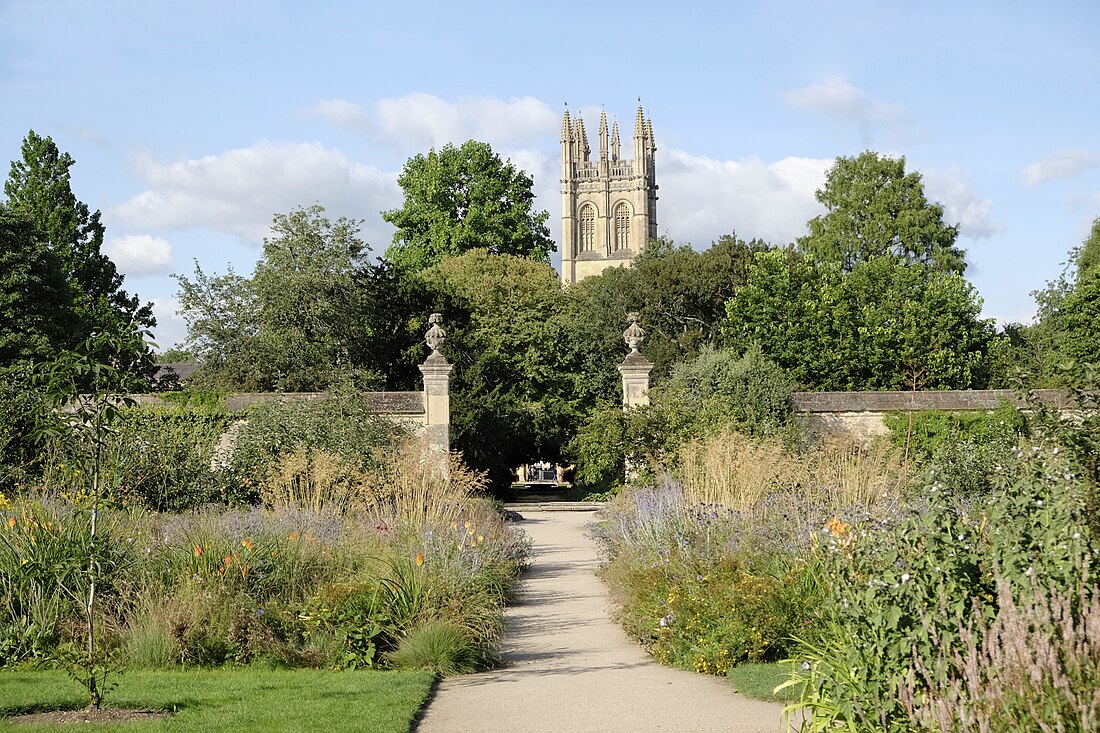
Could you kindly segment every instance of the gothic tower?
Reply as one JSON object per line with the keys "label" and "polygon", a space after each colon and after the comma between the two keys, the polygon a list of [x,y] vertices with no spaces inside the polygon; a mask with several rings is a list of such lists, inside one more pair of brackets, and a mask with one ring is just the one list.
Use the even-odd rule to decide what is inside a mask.
{"label": "gothic tower", "polygon": [[583,121],[579,114],[572,120],[567,109],[564,114],[561,137],[562,155],[562,279],[565,284],[572,284],[612,266],[627,266],[657,235],[655,164],[655,149],[651,121],[645,118],[639,105],[635,119],[633,159],[622,159],[618,123],[613,123],[609,137],[606,113],[601,113],[599,133],[599,159],[593,162]]}

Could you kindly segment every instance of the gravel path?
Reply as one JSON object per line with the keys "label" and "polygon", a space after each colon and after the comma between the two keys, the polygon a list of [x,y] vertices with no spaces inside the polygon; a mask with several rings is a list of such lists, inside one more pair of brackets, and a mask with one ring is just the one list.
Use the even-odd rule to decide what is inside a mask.
{"label": "gravel path", "polygon": [[534,540],[533,563],[523,577],[516,603],[506,612],[507,630],[503,646],[504,667],[488,672],[442,680],[415,730],[419,733],[561,733],[577,733],[729,731],[739,733],[777,733],[783,730],[781,705],[752,700],[735,693],[725,679],[690,673],[654,664],[609,618],[610,603],[604,585],[594,574],[598,561],[592,542],[584,535],[584,526],[593,519],[590,512],[525,512],[521,525]]}

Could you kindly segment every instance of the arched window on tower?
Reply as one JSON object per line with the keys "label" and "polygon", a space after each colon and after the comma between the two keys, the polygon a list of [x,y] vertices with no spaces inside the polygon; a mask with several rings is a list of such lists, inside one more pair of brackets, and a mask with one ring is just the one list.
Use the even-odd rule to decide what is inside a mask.
{"label": "arched window on tower", "polygon": [[628,204],[624,202],[620,202],[615,208],[614,213],[614,245],[615,250],[630,250],[630,226],[631,212]]}
{"label": "arched window on tower", "polygon": [[580,215],[580,252],[590,252],[595,250],[595,220],[596,216],[595,207],[590,204],[586,204],[581,208]]}

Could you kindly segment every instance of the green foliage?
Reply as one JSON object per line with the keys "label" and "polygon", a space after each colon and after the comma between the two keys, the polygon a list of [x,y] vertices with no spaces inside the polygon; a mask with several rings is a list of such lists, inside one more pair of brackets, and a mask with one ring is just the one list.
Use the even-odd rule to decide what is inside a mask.
{"label": "green foliage", "polygon": [[918,413],[893,412],[884,417],[891,442],[896,446],[906,448],[910,458],[934,468],[937,479],[947,495],[976,497],[986,494],[991,490],[997,475],[1013,462],[1013,455],[1021,439],[1029,434],[1029,424],[1025,415],[1011,404],[1004,402],[993,412],[972,411],[968,412],[922,411]]}
{"label": "green foliage", "polygon": [[713,344],[725,312],[725,303],[744,282],[754,254],[770,247],[759,239],[747,242],[733,234],[724,235],[703,252],[662,237],[654,240],[629,268],[609,268],[600,275],[587,278],[567,290],[558,317],[568,337],[556,346],[559,362],[565,370],[576,374],[575,392],[588,407],[602,400],[616,399],[621,390],[620,377],[615,368],[625,355],[622,333],[627,324],[626,313],[637,312],[647,335],[644,349],[646,357],[654,363],[653,377],[656,383],[665,377],[676,363],[693,358],[705,345]]}
{"label": "green foliage", "polygon": [[133,564],[132,546],[121,539],[126,529],[122,523],[101,528],[102,536],[96,538],[91,535],[91,514],[74,506],[54,501],[18,503],[2,514],[3,524],[0,528],[0,648],[5,664],[13,665],[29,659],[45,660],[54,657],[59,645],[80,641],[79,631],[66,628],[66,619],[81,612],[90,588],[89,563],[99,570],[97,593],[101,604],[116,605],[124,588],[119,576]]}
{"label": "green foliage", "polygon": [[185,346],[199,357],[202,366],[193,378],[196,383],[216,389],[246,391],[320,391],[342,383],[371,384],[375,378],[358,367],[361,348],[358,313],[362,310],[354,280],[362,264],[364,245],[357,235],[361,222],[342,217],[331,223],[319,205],[273,216],[272,237],[264,239],[264,252],[251,279],[236,275],[231,269],[224,276],[209,276],[196,264],[193,280],[178,275],[180,310],[188,324],[189,336]]}
{"label": "green foliage", "polygon": [[[93,212],[72,193],[69,169],[76,163],[69,154],[60,152],[50,137],[41,137],[31,130],[23,141],[20,159],[13,161],[4,188],[10,209],[34,223],[36,236],[44,240],[60,268],[62,279],[66,281],[69,292],[66,297],[56,290],[55,275],[48,275],[57,303],[72,302],[72,307],[58,312],[59,321],[53,328],[68,331],[60,341],[64,347],[69,348],[99,332],[141,332],[155,325],[151,303],[141,305],[137,296],[130,296],[122,288],[123,279],[110,259],[101,252],[104,236],[100,212]],[[150,377],[153,367],[152,349],[146,348],[121,367],[138,376]],[[29,245],[30,232],[22,228],[17,235],[24,247]],[[108,355],[100,355],[99,360],[104,361]]]}
{"label": "green foliage", "polygon": [[50,247],[27,214],[15,212],[6,205],[0,203],[0,325],[0,369],[9,370],[17,362],[29,363],[37,357],[46,357],[71,344],[76,328],[76,315],[73,303],[73,294],[66,281],[60,258]]}
{"label": "green foliage", "polygon": [[758,254],[746,285],[729,301],[723,331],[728,346],[743,350],[755,342],[803,388],[841,390],[968,388],[982,386],[988,381],[988,348],[994,333],[990,322],[979,319],[981,303],[972,286],[956,273],[940,271],[891,256],[872,257],[856,263],[848,273],[832,262],[817,266],[790,253],[777,251]]}
{"label": "green foliage", "polygon": [[826,213],[808,221],[809,233],[798,240],[798,248],[816,261],[837,264],[844,271],[851,271],[862,262],[886,255],[942,273],[962,273],[965,268],[964,252],[955,246],[959,229],[944,222],[942,205],[927,202],[919,172],[905,173],[905,157],[892,158],[867,151],[855,157],[839,157],[826,175],[826,183],[816,194],[817,200],[826,207]]}
{"label": "green foliage", "polygon": [[266,401],[249,408],[236,430],[230,454],[217,457],[225,471],[222,500],[233,502],[254,503],[258,498],[256,491],[261,480],[275,468],[280,457],[301,448],[308,452],[324,452],[342,459],[349,469],[363,470],[376,465],[378,449],[391,444],[399,432],[393,424],[370,412],[362,395],[351,393],[339,395],[328,395],[316,400]]}
{"label": "green foliage", "polygon": [[754,436],[776,435],[789,423],[791,413],[789,381],[780,369],[753,346],[742,356],[705,347],[694,359],[677,365],[664,383],[650,390],[651,406],[624,412],[620,404],[606,401],[588,415],[569,445],[569,453],[577,462],[576,482],[591,491],[610,491],[624,480],[626,467],[659,469],[674,466],[676,452],[688,441],[730,429]]}
{"label": "green foliage", "polygon": [[[1100,255],[1100,217],[1094,222],[1089,236],[1083,244],[1073,249],[1060,275],[1043,289],[1032,293],[1037,303],[1036,323],[1017,327],[1012,352],[1014,366],[1019,367],[1028,387],[1060,387],[1075,386],[1070,380],[1076,373],[1072,366],[1100,362],[1100,338],[1094,325],[1100,316],[1100,270],[1097,266]],[[1010,372],[1005,381],[1011,384],[1015,374]]]}
{"label": "green foliage", "polygon": [[[420,671],[358,672],[350,675],[326,671],[249,668],[236,669],[130,672],[119,679],[119,686],[112,698],[120,708],[173,711],[169,721],[94,727],[152,730],[166,728],[184,733],[229,729],[239,733],[265,733],[276,730],[298,730],[321,729],[335,733],[350,733],[367,730],[373,733],[408,733],[433,688],[434,674]],[[0,690],[0,715],[7,716],[38,711],[77,708],[81,705],[78,688],[57,672],[5,672]]]}
{"label": "green foliage", "polygon": [[395,669],[427,669],[443,677],[469,673],[476,670],[479,661],[477,649],[468,631],[464,628],[452,622],[432,620],[413,629],[399,641],[398,646],[387,658]]}
{"label": "green foliage", "polygon": [[403,207],[382,212],[383,219],[396,228],[393,244],[386,252],[386,259],[400,268],[414,272],[436,265],[446,258],[476,249],[485,249],[492,253],[527,257],[549,264],[549,253],[555,249],[545,222],[550,215],[546,212],[533,213],[534,198],[532,178],[508,161],[502,161],[487,143],[470,140],[457,147],[451,144],[415,156],[407,161],[398,180],[405,197]]}
{"label": "green foliage", "polygon": [[447,259],[420,274],[427,287],[451,300],[453,317],[443,323],[449,337],[444,352],[456,367],[451,379],[451,419],[452,443],[475,470],[487,471],[491,484],[498,489],[509,486],[515,466],[537,459],[556,460],[578,417],[580,406],[574,392],[575,376],[560,366],[559,357],[567,336],[552,318],[562,298],[559,279],[551,266],[513,255],[491,253],[480,249]]}
{"label": "green foliage", "polygon": [[35,416],[48,409],[43,395],[29,384],[29,370],[0,371],[0,492],[11,494],[19,492],[23,487],[33,484],[40,475],[40,461],[42,457],[39,447],[31,437],[34,427]]}
{"label": "green foliage", "polygon": [[1095,402],[1074,420],[1064,420],[1039,412],[1031,448],[1018,450],[1015,460],[1003,470],[989,497],[977,503],[944,496],[944,486],[931,474],[923,502],[914,506],[906,519],[876,527],[866,523],[852,527],[836,519],[823,537],[821,555],[829,597],[827,609],[836,624],[822,643],[807,643],[798,653],[811,661],[800,705],[815,714],[810,730],[826,730],[838,722],[857,730],[909,731],[910,719],[900,700],[914,663],[932,675],[936,683],[946,688],[952,680],[943,659],[969,643],[975,649],[981,639],[963,639],[966,618],[986,625],[998,615],[998,579],[1018,601],[1028,598],[1038,580],[1042,587],[1079,588],[1091,571],[1084,559],[1095,541],[1091,524],[1096,482],[1090,464],[1096,444]]}
{"label": "green foliage", "polygon": [[745,661],[774,661],[792,652],[791,636],[805,631],[823,594],[816,569],[797,558],[779,526],[753,512],[742,514],[722,505],[689,503],[679,486],[667,485],[624,490],[604,511],[605,521],[592,531],[609,561],[601,571],[620,607],[620,621],[629,635],[639,640],[659,661],[708,674],[726,674],[731,667]]}

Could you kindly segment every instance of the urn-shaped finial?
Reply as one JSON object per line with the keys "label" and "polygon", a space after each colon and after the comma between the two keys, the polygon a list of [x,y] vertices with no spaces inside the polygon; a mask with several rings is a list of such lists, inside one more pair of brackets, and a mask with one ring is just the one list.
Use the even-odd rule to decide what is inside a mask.
{"label": "urn-shaped finial", "polygon": [[640,316],[638,312],[629,312],[626,317],[630,320],[630,324],[624,332],[623,336],[626,343],[630,348],[632,353],[637,353],[645,337],[645,333],[638,323]]}
{"label": "urn-shaped finial", "polygon": [[446,334],[439,324],[443,321],[442,313],[432,313],[429,317],[429,321],[430,327],[425,335],[425,341],[428,346],[432,350],[432,354],[438,354],[440,349],[446,343]]}

